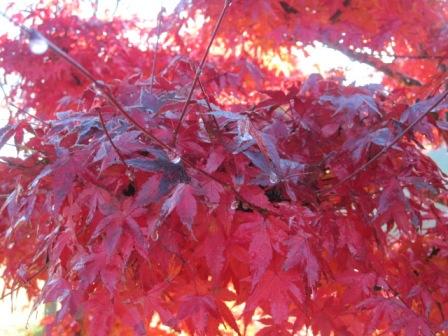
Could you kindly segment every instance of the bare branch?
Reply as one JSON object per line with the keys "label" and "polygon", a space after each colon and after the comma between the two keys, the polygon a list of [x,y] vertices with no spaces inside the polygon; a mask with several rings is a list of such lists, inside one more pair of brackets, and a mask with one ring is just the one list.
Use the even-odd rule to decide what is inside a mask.
{"label": "bare branch", "polygon": [[164,11],[164,7],[161,7],[157,19],[157,36],[153,59],[151,75],[150,90],[150,94],[152,94],[155,75],[156,64],[158,52],[160,35],[161,33],[161,27],[162,15]]}

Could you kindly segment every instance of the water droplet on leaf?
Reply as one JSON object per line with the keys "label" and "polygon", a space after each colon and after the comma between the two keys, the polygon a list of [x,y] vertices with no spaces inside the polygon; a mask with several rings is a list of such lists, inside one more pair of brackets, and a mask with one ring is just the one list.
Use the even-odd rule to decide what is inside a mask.
{"label": "water droplet on leaf", "polygon": [[250,123],[249,119],[246,118],[246,119],[239,120],[237,125],[238,127],[238,135],[239,139],[241,142],[245,141],[249,141],[253,139],[253,138],[249,131],[250,131]]}
{"label": "water droplet on leaf", "polygon": [[48,50],[49,46],[47,41],[40,34],[36,32],[32,32],[30,37],[29,44],[30,51],[34,54],[38,55],[42,55],[43,54]]}
{"label": "water droplet on leaf", "polygon": [[198,120],[199,126],[202,130],[205,130],[205,124],[203,118],[200,117]]}
{"label": "water droplet on leaf", "polygon": [[133,178],[133,172],[131,170],[127,169],[125,173],[125,174],[128,178],[132,180]]}
{"label": "water droplet on leaf", "polygon": [[27,221],[27,217],[26,216],[22,216],[15,222],[14,227],[16,227],[26,222]]}
{"label": "water droplet on leaf", "polygon": [[275,184],[279,182],[279,178],[275,172],[271,172],[269,176],[269,180],[271,184]]}
{"label": "water droplet on leaf", "polygon": [[175,157],[171,159],[171,162],[175,164],[176,164],[180,163],[181,159],[181,157],[179,156],[175,156]]}
{"label": "water droplet on leaf", "polygon": [[231,208],[232,210],[236,210],[237,209],[239,205],[239,201],[235,200],[231,203],[230,209]]}
{"label": "water droplet on leaf", "polygon": [[181,161],[181,157],[175,152],[171,152],[171,150],[168,154],[168,157],[171,162],[175,164],[179,164]]}
{"label": "water droplet on leaf", "polygon": [[105,83],[99,79],[92,84],[92,88],[96,95],[101,96],[102,96],[107,88]]}

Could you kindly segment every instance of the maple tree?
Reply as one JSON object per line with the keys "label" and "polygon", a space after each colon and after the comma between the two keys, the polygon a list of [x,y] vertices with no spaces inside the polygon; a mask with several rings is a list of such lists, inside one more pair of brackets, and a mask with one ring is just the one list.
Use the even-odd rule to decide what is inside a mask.
{"label": "maple tree", "polygon": [[[445,23],[448,15],[444,1],[304,1],[251,0],[217,1],[182,1],[172,14],[160,13],[155,28],[143,29],[138,20],[83,18],[78,15],[81,1],[41,1],[30,12],[8,12],[9,19],[23,28],[19,38],[0,37],[0,63],[6,78],[14,73],[20,80],[3,86],[10,115],[7,125],[0,130],[0,145],[13,144],[20,155],[1,158],[0,264],[4,265],[5,296],[24,286],[37,303],[58,301],[62,305],[49,329],[59,324],[88,335],[128,334],[133,335],[162,335],[182,331],[200,335],[243,335],[256,320],[261,324],[256,335],[291,335],[306,327],[322,335],[368,335],[375,334],[434,335],[448,331],[447,176],[421,151],[427,145],[437,148],[448,140],[446,66],[448,37]],[[343,85],[343,73],[304,78],[289,51],[312,44],[317,40],[385,73],[383,85]],[[265,55],[276,55],[295,69],[287,79]],[[127,31],[137,32],[144,41],[156,37],[155,45],[136,45],[126,36]],[[196,29],[191,22],[203,16],[203,25]],[[394,59],[390,64],[384,61],[385,54]],[[151,323],[157,314],[160,323]]]}

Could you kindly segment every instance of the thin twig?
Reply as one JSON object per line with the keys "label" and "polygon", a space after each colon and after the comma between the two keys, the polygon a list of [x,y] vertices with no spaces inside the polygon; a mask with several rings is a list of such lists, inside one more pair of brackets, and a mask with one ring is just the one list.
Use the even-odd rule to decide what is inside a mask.
{"label": "thin twig", "polygon": [[[209,110],[209,112],[211,112],[213,111],[208,99],[208,97],[202,84],[201,80],[198,77],[198,83],[204,97],[206,103]],[[219,132],[219,125],[214,115],[211,115],[217,129]]]}
{"label": "thin twig", "polygon": [[102,113],[100,109],[98,109],[98,112],[100,123],[111,145],[114,149],[123,165],[125,166],[128,171],[129,169],[129,167],[124,158],[121,152],[115,144],[108,130],[107,129],[105,121]]}
{"label": "thin twig", "polygon": [[[334,43],[326,38],[324,38],[322,42],[332,48],[341,52],[353,60],[356,61],[367,64],[373,67],[377,70],[382,72],[386,75],[390,77],[400,81],[408,86],[422,86],[421,82],[407,75],[400,72],[396,71],[386,64],[377,58],[367,54],[363,53],[356,52],[345,47],[339,43]],[[329,23],[335,23],[339,18],[342,12],[339,8],[329,19]]]}
{"label": "thin twig", "polygon": [[6,106],[8,110],[10,115],[10,119],[12,118],[13,114],[13,112],[10,106],[9,98],[4,88],[4,83],[0,83],[0,88],[4,96],[4,100],[6,104]]}
{"label": "thin twig", "polygon": [[446,90],[439,99],[415,120],[410,124],[393,139],[392,142],[387,145],[380,151],[369,160],[365,163],[356,169],[349,175],[330,188],[330,189],[319,191],[317,192],[325,194],[330,191],[333,190],[356,176],[381,157],[419,122],[444,100],[445,100],[448,95],[448,90]]}
{"label": "thin twig", "polygon": [[[38,270],[26,279],[25,278],[24,284],[26,284],[28,283],[34,278],[47,268],[47,264],[45,264]],[[0,297],[0,301],[11,295],[16,291],[23,285],[19,284],[15,286],[15,287],[5,294],[4,294]]]}
{"label": "thin twig", "polygon": [[423,60],[430,59],[443,60],[447,58],[447,56],[439,55],[406,55],[396,54],[386,53],[387,56],[390,57],[397,59],[414,59],[418,60],[425,59]]}
{"label": "thin twig", "polygon": [[116,0],[115,8],[114,9],[112,13],[112,17],[115,16],[115,15],[117,11],[121,0]]}
{"label": "thin twig", "polygon": [[155,77],[156,64],[158,52],[160,35],[161,33],[161,28],[162,14],[165,10],[164,7],[161,7],[157,19],[157,36],[153,59],[151,75],[150,90],[150,94],[152,94],[154,81]]}
{"label": "thin twig", "polygon": [[[390,283],[385,279],[387,278],[383,277],[383,280],[385,283],[389,288],[395,295],[395,296],[414,316],[419,317],[419,316],[412,308],[402,297],[400,293],[390,285]],[[427,320],[424,321],[425,323],[429,330],[430,328],[431,335],[436,335],[432,330]]]}
{"label": "thin twig", "polygon": [[97,17],[98,8],[99,2],[99,0],[94,0],[93,6],[94,10],[93,16],[96,17]]}
{"label": "thin twig", "polygon": [[30,113],[23,109],[11,102],[9,102],[9,105],[14,106],[12,107],[16,108],[18,113],[22,113],[25,114],[46,126],[49,126],[49,123],[38,117]]}
{"label": "thin twig", "polygon": [[177,141],[179,131],[183,120],[185,116],[194,91],[196,85],[210,50],[222,22],[225,16],[227,10],[231,4],[231,0],[225,0],[223,8],[214,29],[208,45],[197,70],[189,93],[186,101],[183,107],[180,118],[176,127],[174,134],[173,144],[175,145]]}
{"label": "thin twig", "polygon": [[200,79],[198,79],[198,83],[203,95],[206,102],[208,108],[211,113],[212,111],[212,109],[208,99],[208,97],[206,93],[202,83]]}

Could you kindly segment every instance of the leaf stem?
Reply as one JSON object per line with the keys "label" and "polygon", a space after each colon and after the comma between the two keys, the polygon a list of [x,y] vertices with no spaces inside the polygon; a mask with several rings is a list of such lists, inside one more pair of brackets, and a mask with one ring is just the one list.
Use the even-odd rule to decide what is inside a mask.
{"label": "leaf stem", "polygon": [[120,160],[127,170],[129,170],[129,167],[124,158],[121,152],[115,144],[108,130],[107,129],[105,121],[102,113],[100,109],[98,109],[98,112],[100,123],[107,138],[113,148],[117,154]]}
{"label": "leaf stem", "polygon": [[[213,111],[211,106],[209,102],[209,100],[202,83],[200,79],[198,79],[198,83],[204,97],[204,99],[206,103],[210,113],[211,112]],[[212,118],[216,128],[218,131],[220,130],[219,125],[217,121],[217,120],[214,115],[211,115]]]}

